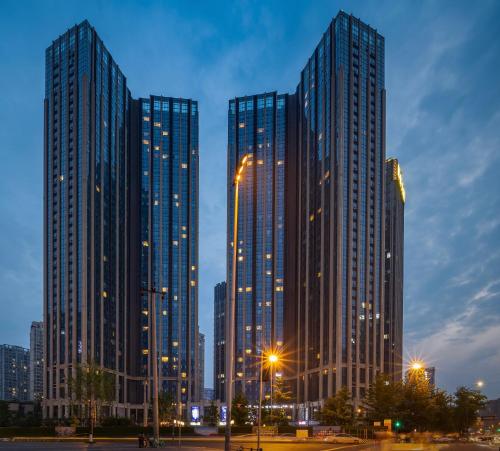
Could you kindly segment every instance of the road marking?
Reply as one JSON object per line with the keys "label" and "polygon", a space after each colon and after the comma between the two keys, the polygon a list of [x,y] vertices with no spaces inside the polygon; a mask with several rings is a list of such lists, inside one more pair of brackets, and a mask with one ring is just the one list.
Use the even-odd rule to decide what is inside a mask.
{"label": "road marking", "polygon": [[321,451],[333,451],[342,449],[349,448],[357,446],[359,446],[362,444],[353,444],[351,445],[343,446],[331,448],[322,449]]}

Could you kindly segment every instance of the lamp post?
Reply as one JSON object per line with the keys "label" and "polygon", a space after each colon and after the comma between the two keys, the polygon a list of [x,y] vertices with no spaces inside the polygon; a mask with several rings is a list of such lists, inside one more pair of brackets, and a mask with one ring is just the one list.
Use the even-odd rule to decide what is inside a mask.
{"label": "lamp post", "polygon": [[[149,311],[150,315],[150,338],[151,336],[149,354],[152,361],[153,384],[152,389],[153,401],[152,405],[153,415],[153,433],[155,446],[157,446],[159,442],[159,402],[158,398],[159,392],[158,369],[157,337],[156,316],[156,295],[158,292],[154,287],[150,289],[143,289],[141,293],[148,293],[148,301],[150,298],[150,307]],[[160,292],[162,299],[164,299],[165,293]]]}
{"label": "lamp post", "polygon": [[[257,451],[260,451],[261,423],[262,415],[262,410],[263,376],[264,356],[264,352],[261,346],[260,361],[259,389],[258,421],[257,436]],[[267,360],[271,370],[271,417],[272,415],[272,382],[273,384],[272,375],[272,370],[273,364],[277,362],[279,358],[277,354],[272,353],[268,355]]]}
{"label": "lamp post", "polygon": [[231,451],[231,428],[232,386],[234,359],[234,329],[235,315],[236,293],[236,271],[238,243],[238,235],[239,185],[242,174],[248,159],[248,155],[244,155],[241,160],[236,172],[233,180],[234,192],[233,237],[232,274],[231,292],[226,302],[226,360],[225,364],[226,368],[225,380],[226,388],[226,403],[227,407],[226,416],[225,439],[225,451]]}

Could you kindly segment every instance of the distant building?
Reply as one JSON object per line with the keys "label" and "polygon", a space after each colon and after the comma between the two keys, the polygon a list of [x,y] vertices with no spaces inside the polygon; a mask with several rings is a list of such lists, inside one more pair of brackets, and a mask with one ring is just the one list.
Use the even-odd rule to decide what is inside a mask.
{"label": "distant building", "polygon": [[225,397],[224,385],[225,367],[225,314],[226,292],[226,282],[219,282],[214,288],[214,392],[214,396],[216,400],[224,401]]}
{"label": "distant building", "polygon": [[199,345],[198,352],[198,384],[200,396],[199,395],[200,400],[203,399],[204,393],[204,373],[205,351],[205,336],[203,333],[199,333],[198,338]]}
{"label": "distant building", "polygon": [[390,376],[393,381],[401,381],[403,369],[403,274],[404,240],[404,217],[405,191],[401,168],[397,159],[390,159],[386,160],[385,177],[385,270],[384,303],[384,373]]}
{"label": "distant building", "polygon": [[216,399],[215,396],[215,389],[211,388],[204,388],[203,393],[203,400],[212,401]]}
{"label": "distant building", "polygon": [[29,400],[41,399],[43,392],[43,332],[44,334],[43,322],[37,322],[33,321],[31,325],[30,336],[30,348],[29,371]]}
{"label": "distant building", "polygon": [[[283,346],[284,273],[285,175],[285,162],[287,151],[287,110],[288,94],[268,93],[234,98],[229,101],[228,124],[228,167],[227,190],[228,195],[227,276],[229,292],[231,288],[233,250],[237,254],[236,281],[237,291],[235,305],[234,341],[235,345],[233,376],[235,393],[242,392],[251,403],[259,399],[259,361],[262,350],[273,349],[279,353]],[[237,245],[233,246],[233,232],[235,191],[234,176],[245,154],[248,158],[239,183],[238,233]]]}
{"label": "distant building", "polygon": [[15,401],[29,401],[29,350],[23,348],[19,346],[5,345],[0,345],[0,400]]}

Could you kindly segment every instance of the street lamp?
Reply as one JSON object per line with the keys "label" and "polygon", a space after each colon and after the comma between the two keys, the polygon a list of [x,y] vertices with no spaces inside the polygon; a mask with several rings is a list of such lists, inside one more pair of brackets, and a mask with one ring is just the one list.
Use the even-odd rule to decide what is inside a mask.
{"label": "street lamp", "polygon": [[[264,356],[264,352],[261,346],[260,372],[259,394],[258,417],[257,440],[257,451],[260,451],[260,441],[261,429],[262,407],[262,396],[263,376]],[[278,362],[279,357],[276,353],[272,353],[267,356],[267,361],[271,369],[271,416],[272,414],[272,365]]]}
{"label": "street lamp", "polygon": [[236,273],[238,240],[238,214],[239,186],[249,155],[247,154],[242,157],[233,179],[234,193],[233,235],[232,275],[231,294],[227,297],[226,304],[226,360],[225,364],[226,370],[225,378],[226,390],[226,403],[227,407],[225,433],[225,451],[231,451],[231,418],[232,396],[232,386],[234,359],[234,331],[235,315],[236,293]]}
{"label": "street lamp", "polygon": [[141,292],[148,294],[148,304],[150,304],[150,323],[151,327],[150,328],[150,351],[148,353],[152,359],[153,387],[152,385],[153,402],[152,404],[153,416],[153,430],[154,442],[157,446],[159,442],[159,402],[158,397],[159,393],[158,370],[157,338],[156,317],[156,294],[160,293],[163,300],[166,293],[158,292],[154,287],[150,289],[142,289]]}
{"label": "street lamp", "polygon": [[479,379],[476,383],[476,385],[478,388],[482,388],[484,385],[484,381],[480,380]]}

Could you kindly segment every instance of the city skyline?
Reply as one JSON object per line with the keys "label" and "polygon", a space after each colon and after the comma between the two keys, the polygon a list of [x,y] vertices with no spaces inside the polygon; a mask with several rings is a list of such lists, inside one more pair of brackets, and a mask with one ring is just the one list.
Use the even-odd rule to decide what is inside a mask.
{"label": "city skyline", "polygon": [[[498,207],[498,181],[491,176],[498,167],[498,155],[493,152],[498,141],[494,133],[499,120],[498,112],[487,104],[484,120],[476,124],[481,132],[464,125],[480,105],[473,99],[471,86],[464,91],[457,88],[469,75],[459,71],[462,54],[478,45],[476,33],[480,23],[484,34],[489,33],[486,25],[499,11],[490,2],[484,11],[474,10],[465,15],[446,4],[443,8],[450,22],[442,24],[447,33],[442,30],[432,35],[436,42],[418,43],[405,35],[402,21],[410,22],[408,13],[385,4],[386,19],[377,6],[345,3],[344,9],[380,30],[388,41],[398,40],[400,48],[393,41],[388,50],[391,60],[387,86],[389,107],[387,154],[398,158],[402,163],[412,201],[407,206],[408,223],[405,273],[405,347],[409,355],[419,354],[438,370],[440,379],[449,390],[459,383],[472,385],[477,377],[485,380],[484,391],[494,396],[500,393],[499,382],[493,377],[498,366],[498,355],[492,345],[499,337],[497,300],[499,281],[493,270],[498,267],[498,222],[493,214]],[[181,80],[181,70],[164,67],[161,77],[141,81],[133,64],[141,54],[125,55],[130,49],[120,42],[126,34],[124,25],[115,25],[109,30],[104,24],[114,8],[105,6],[102,19],[94,8],[61,11],[58,27],[42,14],[42,22],[51,25],[46,33],[37,28],[43,49],[54,36],[87,17],[99,32],[138,93],[161,92],[167,95],[182,95],[200,100],[201,122],[201,157],[206,166],[202,171],[200,187],[211,186],[201,197],[200,226],[205,233],[201,233],[200,292],[200,315],[212,315],[211,293],[215,283],[225,278],[224,237],[225,184],[212,175],[225,173],[224,145],[226,133],[224,117],[214,111],[233,97],[273,89],[283,92],[293,91],[297,69],[314,48],[316,39],[339,8],[320,3],[302,17],[296,31],[292,31],[289,21],[298,17],[299,4],[295,4],[284,19],[269,23],[269,17],[278,17],[262,7],[245,19],[243,11],[236,6],[225,14],[219,9],[205,21],[182,10],[168,12],[178,19],[196,21],[198,36],[205,36],[213,45],[221,39],[224,53],[216,60],[227,69],[225,86],[214,93],[219,73],[210,63],[201,71],[206,78],[196,92],[189,92],[189,82]],[[11,243],[2,240],[2,253],[13,259],[12,266],[5,257],[1,263],[4,271],[2,282],[7,288],[6,295],[40,313],[27,321],[39,319],[41,315],[40,195],[41,142],[40,105],[25,106],[34,130],[16,157],[14,143],[7,133],[10,127],[1,127],[7,149],[6,163],[14,163],[21,154],[34,160],[36,169],[9,170],[2,181],[2,189],[10,189],[17,177],[31,188],[14,193],[11,200],[2,199],[1,208],[12,220],[2,221],[2,232],[7,237],[20,236],[20,253],[15,257]],[[252,37],[247,20],[263,25],[267,37],[283,51],[285,44],[284,34],[300,51],[296,59],[291,58],[293,69],[271,63],[277,52],[259,48],[259,38]],[[20,60],[27,73],[16,82],[8,73],[1,76],[6,85],[27,86],[27,74],[35,80],[32,98],[39,101],[43,76],[42,62],[31,69]],[[227,18],[234,14],[246,33],[232,45],[216,25],[216,18]],[[186,57],[172,45],[169,49],[179,57],[180,67],[189,68],[202,57],[200,37],[187,46],[174,39],[184,50],[191,50],[192,56]],[[27,346],[26,327],[2,323],[0,341]],[[262,57],[270,66],[268,78],[252,72],[252,65],[240,59],[233,65],[231,58],[244,50],[251,61]],[[484,71],[490,64],[495,43],[471,64],[485,82],[491,75]],[[412,27],[426,27],[426,20],[434,19],[430,4],[425,2]],[[39,55],[19,39],[11,39],[9,49],[16,45],[29,54]],[[178,86],[163,79],[177,78],[179,88],[165,93],[160,86]],[[408,68],[394,60],[403,56],[402,49],[414,56],[406,61]],[[465,357],[468,369],[458,378],[454,373]],[[498,83],[491,79],[488,97],[498,92]],[[476,92],[483,104],[486,95],[476,80]],[[455,141],[443,129],[457,132],[462,139]],[[147,34],[150,44],[149,51],[156,53],[155,46],[153,36]],[[9,114],[2,104],[2,116],[9,125]],[[18,211],[17,204],[30,206],[30,212]],[[464,25],[460,35],[453,31],[458,23]],[[469,154],[475,156],[467,165],[462,159]],[[201,330],[207,334],[207,343],[211,341],[211,329]],[[16,31],[6,25],[5,31],[16,36]],[[12,234],[15,224],[21,224],[16,236]],[[244,81],[237,80],[238,71],[243,71]],[[120,17],[134,10],[131,4]],[[447,215],[460,220],[447,223]],[[281,8],[274,4],[269,7],[271,12]],[[215,55],[215,48],[210,48],[207,56]],[[428,132],[424,126],[435,123]],[[457,312],[456,303],[465,307]],[[18,8],[10,6],[14,16]],[[210,381],[211,370],[205,372]],[[38,180],[34,185],[25,181]],[[272,80],[280,80],[277,87]]]}

